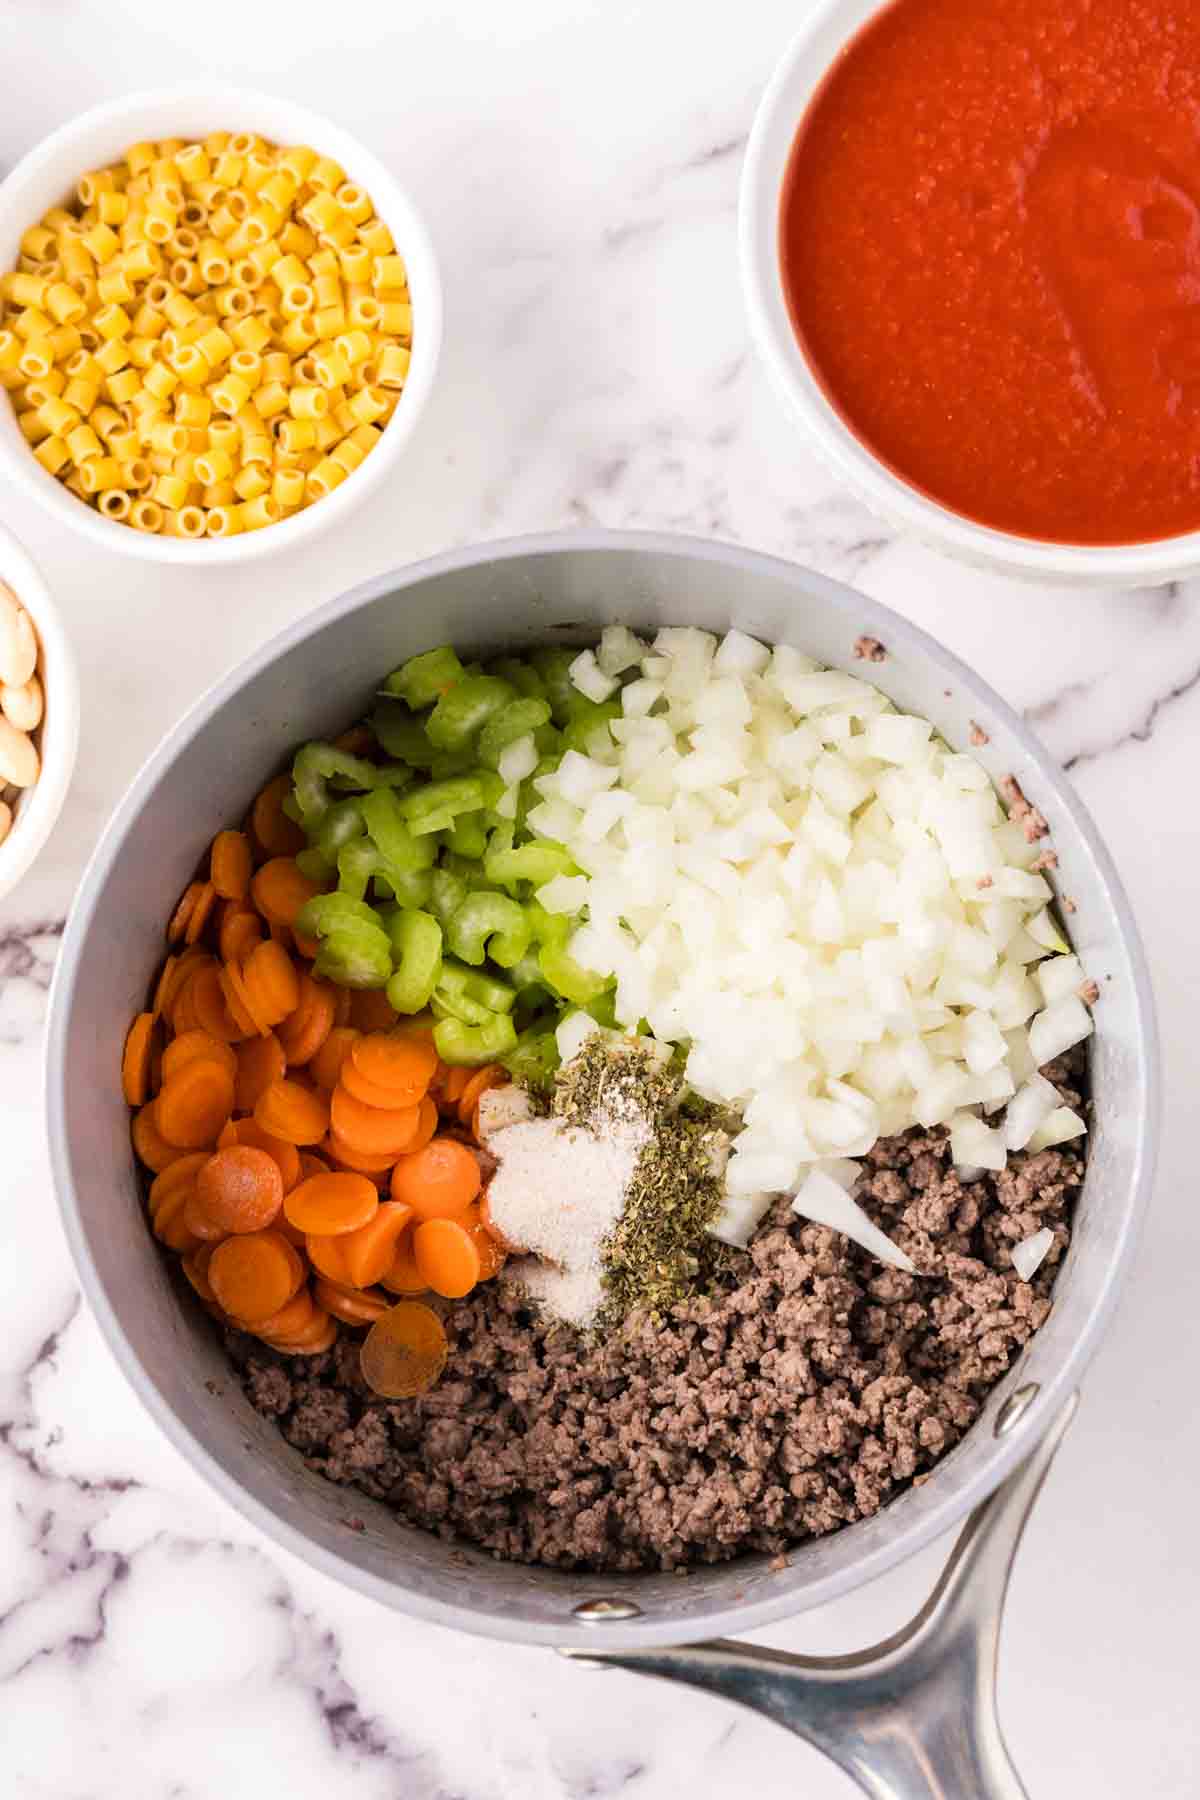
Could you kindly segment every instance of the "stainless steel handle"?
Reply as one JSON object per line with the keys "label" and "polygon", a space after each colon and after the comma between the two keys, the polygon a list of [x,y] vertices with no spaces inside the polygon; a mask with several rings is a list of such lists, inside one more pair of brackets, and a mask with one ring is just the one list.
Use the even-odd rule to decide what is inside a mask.
{"label": "stainless steel handle", "polygon": [[819,1748],[875,1800],[1029,1800],[1006,1749],[996,1712],[995,1681],[1001,1619],[1011,1569],[1024,1526],[1078,1403],[1074,1395],[1026,1462],[970,1516],[928,1601],[906,1627],[873,1647],[851,1655],[822,1658],[792,1655],[721,1639],[675,1649],[606,1653],[601,1649],[565,1654],[695,1686],[761,1712]]}

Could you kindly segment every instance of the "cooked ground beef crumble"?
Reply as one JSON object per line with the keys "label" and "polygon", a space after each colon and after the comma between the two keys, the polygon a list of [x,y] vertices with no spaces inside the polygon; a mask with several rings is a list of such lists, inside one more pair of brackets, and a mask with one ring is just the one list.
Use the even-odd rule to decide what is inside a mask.
{"label": "cooked ground beef crumble", "polygon": [[[680,1568],[758,1550],[776,1556],[798,1541],[868,1516],[933,1466],[972,1424],[990,1390],[1046,1316],[1084,1164],[1074,1147],[1017,1154],[1003,1172],[963,1185],[951,1166],[946,1132],[914,1130],[875,1145],[858,1195],[869,1214],[917,1263],[918,1276],[883,1266],[843,1237],[794,1217],[782,1201],[712,1296],[677,1305],[662,1322],[629,1320],[622,1336],[596,1341],[532,1316],[503,1284],[490,1284],[445,1311],[452,1352],[444,1378],[421,1401],[389,1402],[370,1395],[357,1372],[358,1335],[343,1333],[333,1351],[310,1361],[279,1358],[246,1336],[229,1339],[249,1397],[318,1472],[384,1501],[409,1522],[512,1560],[594,1571]],[[1029,1285],[1011,1268],[1010,1247],[1045,1225],[1053,1228],[1055,1245]],[[1044,1070],[1071,1106],[1082,1107],[1084,1055],[1078,1050]]]}

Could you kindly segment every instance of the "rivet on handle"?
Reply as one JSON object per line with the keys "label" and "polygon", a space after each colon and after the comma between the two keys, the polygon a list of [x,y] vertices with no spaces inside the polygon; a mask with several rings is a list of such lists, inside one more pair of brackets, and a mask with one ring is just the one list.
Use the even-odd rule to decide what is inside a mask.
{"label": "rivet on handle", "polygon": [[578,1604],[573,1610],[574,1616],[585,1623],[600,1623],[628,1620],[641,1615],[641,1609],[631,1601],[612,1598],[599,1598]]}
{"label": "rivet on handle", "polygon": [[1016,1390],[1006,1399],[998,1413],[994,1428],[994,1435],[998,1438],[1008,1434],[1021,1420],[1040,1391],[1040,1384],[1035,1382],[1027,1384]]}

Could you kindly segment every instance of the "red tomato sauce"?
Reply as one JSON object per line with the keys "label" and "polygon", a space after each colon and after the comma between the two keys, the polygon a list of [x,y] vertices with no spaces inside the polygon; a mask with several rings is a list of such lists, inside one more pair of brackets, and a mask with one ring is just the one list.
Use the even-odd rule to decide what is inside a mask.
{"label": "red tomato sauce", "polygon": [[986,525],[1030,537],[1082,545],[1142,542],[1200,528],[1200,0],[897,0],[872,19],[833,67],[799,127],[780,204],[780,255],[792,322],[814,372],[849,427],[894,473],[948,507]]}

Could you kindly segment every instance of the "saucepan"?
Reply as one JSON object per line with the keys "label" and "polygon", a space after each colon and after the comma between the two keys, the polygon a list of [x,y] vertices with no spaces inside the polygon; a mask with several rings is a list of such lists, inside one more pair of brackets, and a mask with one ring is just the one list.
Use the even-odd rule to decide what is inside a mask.
{"label": "saucepan", "polygon": [[[1110,858],[1067,779],[1016,714],[971,670],[911,623],[846,587],[805,569],[728,545],[651,534],[590,532],[532,537],[453,552],[369,581],[291,627],[216,686],[173,731],[132,783],[87,871],[63,941],[48,1031],[48,1116],[56,1185],[84,1288],[116,1357],[152,1415],[195,1468],[266,1534],[331,1577],[418,1618],[486,1636],[551,1647],[686,1681],[762,1709],[823,1746],[875,1795],[1013,1796],[1022,1791],[1003,1750],[990,1690],[1002,1594],[1015,1541],[1126,1273],[1151,1179],[1156,1133],[1156,1046],[1150,987],[1134,924]],[[405,1526],[381,1506],[322,1480],[238,1392],[207,1318],[182,1304],[146,1228],[118,1075],[123,1035],[161,953],[161,923],[215,831],[240,815],[255,788],[286,763],[297,739],[333,732],[365,709],[380,671],[444,640],[483,652],[589,639],[613,621],[643,629],[688,624],[791,644],[835,667],[862,673],[852,646],[864,631],[885,644],[888,658],[869,672],[900,706],[928,717],[951,744],[966,744],[976,723],[990,741],[978,752],[995,778],[1012,772],[1050,820],[1076,948],[1103,992],[1090,1061],[1094,1103],[1088,1172],[1051,1315],[966,1436],[922,1485],[904,1492],[875,1517],[795,1549],[785,1570],[759,1557],[692,1573],[601,1577],[511,1565]],[[739,1646],[729,1638],[830,1601],[877,1576],[963,1521],[968,1522],[940,1588],[908,1631],[860,1656],[819,1662]]]}

